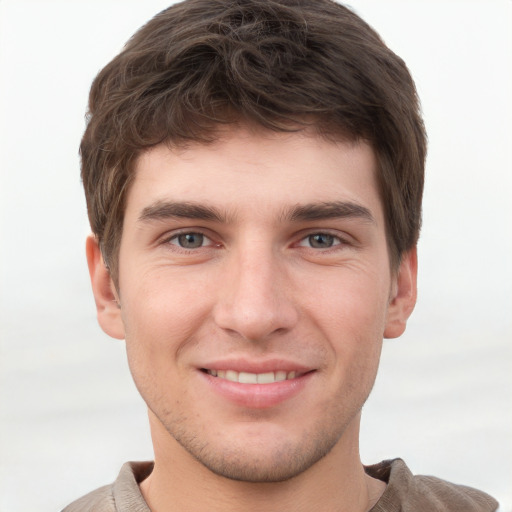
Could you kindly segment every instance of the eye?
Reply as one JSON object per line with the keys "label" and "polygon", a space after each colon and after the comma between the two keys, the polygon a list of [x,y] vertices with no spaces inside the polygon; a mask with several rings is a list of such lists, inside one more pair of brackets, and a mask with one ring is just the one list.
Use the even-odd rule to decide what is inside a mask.
{"label": "eye", "polygon": [[315,233],[306,237],[300,241],[299,246],[305,247],[309,247],[317,249],[327,249],[342,243],[340,238],[336,236],[326,233]]}
{"label": "eye", "polygon": [[195,249],[206,246],[211,244],[211,240],[201,233],[191,232],[183,233],[173,236],[169,241],[170,244],[177,245],[184,249]]}

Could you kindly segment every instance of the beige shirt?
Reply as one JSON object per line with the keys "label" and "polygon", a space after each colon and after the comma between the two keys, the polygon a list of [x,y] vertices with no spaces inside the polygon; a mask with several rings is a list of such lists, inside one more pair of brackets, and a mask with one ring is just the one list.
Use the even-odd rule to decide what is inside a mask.
{"label": "beige shirt", "polygon": [[[499,504],[490,496],[473,488],[453,484],[431,476],[413,476],[402,459],[394,459],[364,468],[368,474],[387,483],[386,490],[370,512],[494,512]],[[123,465],[118,477],[113,484],[99,488],[69,505],[61,512],[151,512],[140,491],[139,484],[152,472],[153,462],[130,462]]]}

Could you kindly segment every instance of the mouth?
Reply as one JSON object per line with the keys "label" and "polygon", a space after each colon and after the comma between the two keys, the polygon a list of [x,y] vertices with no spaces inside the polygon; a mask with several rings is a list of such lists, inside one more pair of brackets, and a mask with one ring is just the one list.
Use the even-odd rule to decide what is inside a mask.
{"label": "mouth", "polygon": [[244,384],[270,384],[295,379],[305,374],[300,372],[280,370],[262,373],[251,373],[242,371],[240,372],[228,369],[229,370],[202,369],[203,372],[214,377],[232,382]]}
{"label": "mouth", "polygon": [[316,373],[315,369],[303,367],[287,362],[268,361],[256,363],[249,361],[224,361],[199,367],[200,373],[205,377],[204,381],[210,390],[223,400],[227,399],[228,403],[246,409],[266,409],[274,407],[293,398],[307,388],[312,376]]}

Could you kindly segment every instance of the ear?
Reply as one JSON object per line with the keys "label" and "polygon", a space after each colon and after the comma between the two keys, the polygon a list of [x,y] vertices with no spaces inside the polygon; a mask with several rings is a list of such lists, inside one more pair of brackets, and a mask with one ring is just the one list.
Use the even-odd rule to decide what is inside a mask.
{"label": "ear", "polygon": [[384,335],[385,338],[396,338],[403,334],[405,330],[407,321],[415,306],[417,295],[417,249],[415,247],[402,256],[401,262],[397,273],[394,278],[394,282],[388,308],[388,313]]}
{"label": "ear", "polygon": [[96,305],[98,323],[105,333],[114,338],[120,339],[124,339],[124,326],[121,315],[121,310],[117,293],[109,271],[104,262],[98,242],[95,236],[89,235],[86,241],[86,253],[90,277]]}

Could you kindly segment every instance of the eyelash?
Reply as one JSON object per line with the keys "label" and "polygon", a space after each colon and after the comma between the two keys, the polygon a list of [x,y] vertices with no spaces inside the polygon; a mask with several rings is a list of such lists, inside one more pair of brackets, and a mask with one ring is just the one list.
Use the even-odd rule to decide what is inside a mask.
{"label": "eyelash", "polygon": [[[189,252],[193,252],[201,248],[206,248],[214,246],[220,246],[220,244],[215,244],[209,236],[199,230],[195,231],[184,231],[176,233],[169,237],[163,240],[163,244],[173,245],[177,250]],[[192,248],[183,247],[178,243],[173,243],[173,241],[179,241],[179,237],[189,236],[193,235],[202,237],[202,242],[209,241],[210,243],[206,245],[201,244],[200,246]]]}
{"label": "eyelash", "polygon": [[[299,243],[295,245],[302,247],[306,247],[310,249],[317,250],[315,249],[321,250],[325,252],[331,249],[334,250],[340,246],[344,246],[349,243],[344,239],[338,235],[336,235],[327,231],[318,231],[308,234],[300,239]],[[311,243],[314,237],[321,237],[326,238],[333,243],[327,247],[312,247]],[[303,245],[308,242],[309,240],[309,245]]]}

